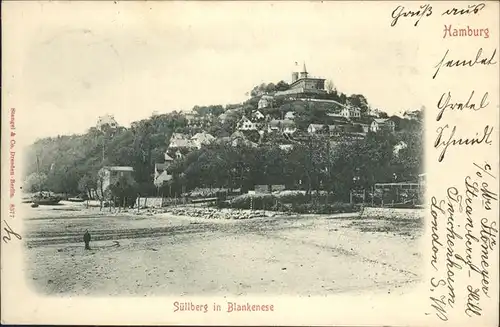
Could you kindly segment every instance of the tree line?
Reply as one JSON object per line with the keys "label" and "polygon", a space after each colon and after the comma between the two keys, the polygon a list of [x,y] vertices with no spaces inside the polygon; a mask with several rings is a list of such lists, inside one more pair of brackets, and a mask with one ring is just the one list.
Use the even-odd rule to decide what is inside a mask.
{"label": "tree line", "polygon": [[[282,184],[292,188],[301,188],[311,192],[317,189],[324,189],[340,195],[354,186],[368,186],[375,182],[391,181],[396,175],[399,180],[414,179],[422,163],[421,124],[402,118],[397,124],[400,128],[396,134],[369,134],[363,140],[341,139],[332,142],[325,136],[309,136],[308,141],[295,143],[291,151],[282,150],[275,141],[256,148],[243,145],[234,147],[229,144],[219,142],[192,152],[182,159],[175,162],[172,168],[173,182],[163,188],[164,194],[178,193],[201,186],[250,189],[257,184]],[[82,194],[90,195],[90,190],[97,188],[98,172],[103,166],[132,166],[134,170],[135,187],[140,195],[155,195],[158,191],[153,183],[154,164],[163,162],[171,135],[175,132],[192,133],[206,131],[217,137],[229,136],[234,130],[237,121],[245,112],[257,109],[258,97],[252,97],[242,105],[214,106],[197,106],[193,109],[200,115],[212,117],[206,127],[190,127],[184,114],[176,111],[165,114],[156,114],[147,119],[132,123],[130,128],[104,126],[99,129],[92,126],[86,134],[51,137],[38,140],[27,149],[25,168],[26,176],[24,188],[28,192],[35,192],[42,189],[71,195]],[[277,99],[275,105],[266,112],[277,119],[287,111],[295,111],[298,115],[298,124],[304,128],[309,123],[325,118],[326,109],[319,103],[304,104]],[[237,108],[241,109],[232,119],[221,121],[216,118],[219,113]],[[368,109],[367,101],[361,94],[347,97]],[[408,146],[400,150],[398,156],[393,156],[393,146],[402,140]],[[287,87],[284,82],[273,85],[283,88]],[[332,90],[331,96],[335,97],[336,90]]]}

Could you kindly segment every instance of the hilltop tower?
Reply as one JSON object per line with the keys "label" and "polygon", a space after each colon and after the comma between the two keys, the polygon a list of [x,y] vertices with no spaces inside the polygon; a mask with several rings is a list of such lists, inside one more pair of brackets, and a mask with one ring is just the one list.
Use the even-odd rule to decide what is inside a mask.
{"label": "hilltop tower", "polygon": [[[290,86],[288,90],[280,91],[276,92],[275,96],[302,97],[308,97],[325,94],[328,92],[325,89],[325,79],[316,77],[310,77],[309,73],[307,70],[305,62],[304,61],[302,71],[299,72],[295,71],[292,72],[292,80]],[[294,65],[298,66],[297,61]]]}
{"label": "hilltop tower", "polygon": [[300,72],[300,78],[306,78],[308,77],[308,73],[307,71],[305,62],[304,61],[303,68],[302,72]]}

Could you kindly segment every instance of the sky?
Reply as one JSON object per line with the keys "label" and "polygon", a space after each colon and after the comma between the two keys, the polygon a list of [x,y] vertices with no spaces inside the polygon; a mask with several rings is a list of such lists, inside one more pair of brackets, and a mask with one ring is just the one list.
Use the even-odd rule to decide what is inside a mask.
{"label": "sky", "polygon": [[[253,86],[265,82],[290,81],[292,71],[306,63],[309,74],[332,80],[337,89],[347,94],[363,94],[372,107],[381,109],[391,114],[423,106],[422,88],[415,87],[421,80],[421,52],[418,39],[425,37],[406,26],[397,30],[389,28],[393,3],[378,3],[375,13],[356,3],[263,2],[259,3],[201,2],[180,3],[174,2],[120,2],[32,3],[26,2],[6,7],[5,19],[7,28],[6,42],[14,44],[6,58],[13,62],[6,82],[21,107],[17,109],[26,138],[33,139],[61,134],[82,133],[96,124],[98,116],[112,114],[122,126],[149,117],[153,112],[164,113],[176,110],[189,110],[196,105],[230,104],[244,101]],[[53,123],[47,123],[48,116]]]}

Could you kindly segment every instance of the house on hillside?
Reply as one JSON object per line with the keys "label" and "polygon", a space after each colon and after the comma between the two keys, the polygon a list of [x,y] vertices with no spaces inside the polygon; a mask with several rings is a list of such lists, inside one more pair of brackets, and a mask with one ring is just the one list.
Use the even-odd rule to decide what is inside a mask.
{"label": "house on hillside", "polygon": [[375,133],[379,131],[384,130],[391,132],[395,131],[395,122],[387,118],[375,118],[371,123],[370,127],[370,131],[375,132]]}
{"label": "house on hillside", "polygon": [[263,120],[265,119],[265,115],[261,112],[258,110],[252,112],[252,118],[255,122],[256,119],[258,121]]}
{"label": "house on hillside", "polygon": [[411,111],[408,111],[404,112],[403,117],[403,118],[413,120],[421,120],[422,116],[422,111],[420,110],[415,110]]}
{"label": "house on hillside", "polygon": [[189,125],[191,123],[196,119],[197,115],[193,112],[188,112],[184,114],[184,117],[187,121]]}
{"label": "house on hillside", "polygon": [[201,147],[207,145],[211,143],[215,140],[215,137],[210,134],[205,132],[201,132],[194,135],[191,139],[193,145],[199,149],[201,149]]}
{"label": "house on hillside", "polygon": [[219,115],[218,118],[219,122],[224,123],[229,119],[229,115],[227,113],[223,113]]}
{"label": "house on hillside", "polygon": [[257,130],[257,127],[255,123],[254,123],[249,119],[245,116],[243,116],[237,124],[237,130],[242,131],[246,131]]}
{"label": "house on hillside", "polygon": [[191,139],[189,135],[181,133],[173,133],[167,150],[167,153],[177,159],[182,158],[186,154],[193,150],[198,149],[198,144]]}
{"label": "house on hillside", "polygon": [[262,109],[267,108],[272,106],[273,96],[267,95],[263,95],[260,99],[258,103],[258,109]]}
{"label": "house on hillside", "polygon": [[352,122],[354,126],[358,126],[358,130],[361,131],[366,134],[367,133],[371,130],[371,128],[372,122],[378,117],[370,116],[365,116],[367,117],[363,117],[355,118],[351,119],[351,123]]}
{"label": "house on hillside", "polygon": [[187,126],[192,127],[203,127],[207,125],[211,120],[213,115],[209,114],[205,115],[201,115],[195,112],[189,112],[184,115],[187,121]]}
{"label": "house on hillside", "polygon": [[330,116],[330,119],[327,121],[329,121],[331,125],[338,125],[343,126],[348,125],[352,125],[352,122],[347,118],[343,116],[338,116],[334,117]]}
{"label": "house on hillside", "polygon": [[96,127],[98,130],[102,130],[103,128],[108,127],[113,129],[118,127],[119,126],[115,119],[113,115],[105,115],[99,117],[97,122]]}
{"label": "house on hillside", "polygon": [[195,144],[187,134],[179,133],[173,133],[169,144],[169,149],[176,149],[183,148],[190,149],[197,148]]}
{"label": "house on hillside", "polygon": [[284,117],[284,119],[292,120],[295,119],[295,112],[291,111],[290,111],[286,112],[286,113]]}
{"label": "house on hillside", "polygon": [[366,134],[367,133],[370,131],[370,124],[361,122],[355,122],[353,125],[355,128],[359,130],[359,132]]}
{"label": "house on hillside", "polygon": [[172,174],[169,173],[168,170],[170,163],[166,162],[164,163],[156,163],[154,169],[154,184],[157,188],[161,187],[164,183],[172,179]]}
{"label": "house on hillside", "polygon": [[224,137],[220,139],[219,138],[219,142],[225,142],[231,144],[231,146],[235,147],[237,146],[244,145],[253,147],[257,147],[259,145],[249,140],[248,139],[242,131],[236,131],[229,137]]}
{"label": "house on hillside", "polygon": [[227,111],[223,113],[216,118],[222,123],[225,123],[232,120],[237,120],[241,113],[242,109],[241,107],[238,108],[225,110]]}
{"label": "house on hillside", "polygon": [[351,107],[344,107],[341,112],[340,115],[348,119],[355,118],[360,118],[361,116],[361,111],[359,108]]}
{"label": "house on hillside", "polygon": [[164,153],[164,157],[165,163],[166,163],[170,165],[173,161],[174,160],[173,158],[169,156],[167,152]]}
{"label": "house on hillside", "polygon": [[99,196],[105,195],[109,189],[111,185],[115,184],[120,178],[126,178],[127,180],[134,181],[133,174],[134,170],[133,167],[127,166],[105,166],[98,171],[97,191]]}
{"label": "house on hillside", "polygon": [[271,120],[268,125],[268,131],[269,133],[274,132],[279,132],[287,134],[292,134],[296,132],[297,130],[296,124],[293,120],[285,119],[283,120]]}
{"label": "house on hillside", "polygon": [[289,152],[288,151],[294,150],[293,149],[293,144],[280,144],[279,147],[281,150]]}
{"label": "house on hillside", "polygon": [[310,124],[307,129],[308,133],[310,134],[314,134],[319,133],[325,131],[326,125],[322,124]]}
{"label": "house on hillside", "polygon": [[393,148],[393,154],[395,157],[399,156],[399,152],[404,149],[407,148],[407,144],[403,141],[398,142]]}

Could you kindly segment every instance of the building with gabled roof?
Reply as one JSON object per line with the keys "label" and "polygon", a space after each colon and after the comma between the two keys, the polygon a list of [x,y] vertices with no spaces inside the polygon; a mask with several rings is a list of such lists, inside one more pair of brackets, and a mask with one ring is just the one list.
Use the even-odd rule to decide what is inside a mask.
{"label": "building with gabled roof", "polygon": [[243,116],[237,124],[237,130],[242,131],[246,131],[257,130],[257,125],[245,116]]}
{"label": "building with gabled roof", "polygon": [[375,133],[381,130],[386,130],[390,132],[394,132],[395,130],[395,125],[394,121],[388,118],[375,118],[371,123],[370,127],[370,131],[375,132]]}
{"label": "building with gabled roof", "polygon": [[297,128],[295,122],[292,120],[286,119],[282,120],[278,120],[274,119],[276,120],[271,120],[268,125],[268,132],[278,131],[284,133],[288,134],[292,134],[296,132]]}

